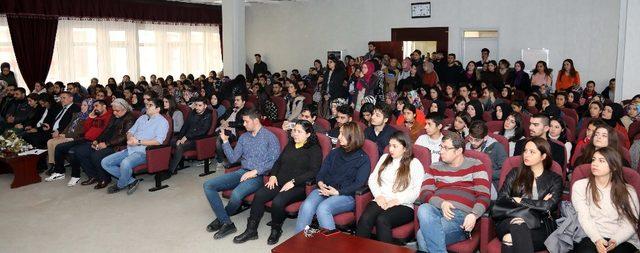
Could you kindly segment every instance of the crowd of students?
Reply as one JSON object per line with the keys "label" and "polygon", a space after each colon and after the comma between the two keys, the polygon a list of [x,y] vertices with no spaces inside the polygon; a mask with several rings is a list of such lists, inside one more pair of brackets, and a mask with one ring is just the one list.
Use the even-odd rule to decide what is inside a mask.
{"label": "crowd of students", "polygon": [[[233,238],[235,244],[258,238],[257,229],[269,202],[271,215],[269,244],[279,243],[288,204],[302,202],[297,213],[296,233],[314,225],[329,230],[337,229],[334,216],[355,210],[357,192],[367,186],[373,197],[354,224],[355,235],[398,244],[391,234],[393,229],[418,219],[417,239],[419,251],[446,252],[447,246],[469,239],[480,218],[488,214],[495,223],[495,230],[503,252],[531,252],[546,249],[545,242],[555,231],[563,190],[567,188],[583,234],[571,247],[577,252],[630,252],[640,248],[637,234],[639,205],[636,191],[625,179],[626,167],[637,168],[640,151],[639,130],[640,95],[619,103],[614,102],[615,79],[611,79],[604,91],[597,93],[593,80],[583,84],[572,59],[565,59],[554,83],[553,72],[543,61],[537,63],[530,76],[522,61],[515,62],[490,60],[490,50],[482,49],[480,62],[469,61],[464,69],[454,54],[435,53],[424,55],[417,49],[407,59],[395,59],[377,52],[372,43],[363,57],[328,58],[325,65],[317,59],[304,77],[297,69],[271,74],[258,53],[253,70],[231,79],[210,71],[208,76],[181,75],[179,79],[150,76],[149,81],[141,76],[136,84],[126,75],[119,84],[111,77],[104,86],[95,77],[86,88],[79,83],[36,83],[30,94],[17,86],[9,65],[2,64],[0,103],[0,131],[14,131],[34,147],[48,149],[45,182],[65,179],[65,160],[72,166],[69,187],[78,184],[83,170],[88,178],[80,184],[100,189],[108,186],[108,194],[124,190],[132,194],[140,182],[133,175],[133,169],[146,161],[146,148],[168,143],[174,150],[165,180],[178,171],[184,152],[195,148],[195,140],[205,136],[215,123],[216,148],[215,167],[220,170],[236,166],[237,170],[206,180],[203,190],[216,218],[206,228],[217,240],[237,232],[231,217],[246,205],[245,198],[253,193],[246,230]],[[569,184],[572,172],[582,164],[590,164],[589,177]],[[279,127],[288,133],[288,143],[283,144],[265,126]],[[324,156],[317,133],[330,137],[334,148]],[[426,147],[430,153],[430,163],[418,160],[413,151],[414,147]],[[506,160],[513,156],[522,157],[520,165],[508,171],[502,171]],[[466,154],[469,150],[484,153],[492,165]],[[363,147],[368,140],[376,146],[376,157],[366,153]],[[219,193],[223,191],[232,191],[225,206]],[[189,105],[188,116],[177,108]],[[314,190],[307,193],[307,184],[314,184]],[[219,120],[211,123],[214,111]]]}

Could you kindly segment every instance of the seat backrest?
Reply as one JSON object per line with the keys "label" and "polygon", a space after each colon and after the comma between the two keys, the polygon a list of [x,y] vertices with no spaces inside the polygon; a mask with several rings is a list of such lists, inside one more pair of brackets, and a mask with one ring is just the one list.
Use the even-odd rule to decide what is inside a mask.
{"label": "seat backrest", "polygon": [[566,128],[574,132],[576,131],[577,127],[576,128],[577,123],[575,119],[565,114],[566,115],[562,115],[561,118],[565,123],[566,124]]}
{"label": "seat backrest", "polygon": [[413,154],[415,158],[419,160],[423,167],[425,172],[427,171],[427,170],[430,166],[432,162],[431,159],[431,153],[429,149],[425,147],[415,144],[413,146]]}
{"label": "seat backrest", "polygon": [[640,120],[633,122],[629,127],[628,132],[628,136],[630,140],[634,140],[640,132]]}
{"label": "seat backrest", "polygon": [[504,150],[508,153],[509,147],[509,143],[507,139],[503,136],[498,134],[494,134],[494,133],[490,131],[487,135],[497,140],[503,146]]}
{"label": "seat backrest", "polygon": [[225,99],[226,100],[222,100],[221,103],[226,109],[230,109],[232,107],[231,104],[232,106],[231,102]]}
{"label": "seat backrest", "polygon": [[389,125],[393,128],[398,131],[401,131],[408,136],[411,136],[410,131],[406,126],[400,125]]}
{"label": "seat backrest", "polygon": [[565,107],[566,108],[561,108],[562,113],[574,119],[575,122],[579,122],[577,121],[579,120],[577,112],[574,109]]}
{"label": "seat backrest", "polygon": [[361,130],[361,131],[365,132],[364,131],[367,127],[363,122],[359,121],[355,121],[357,125],[358,125]]}
{"label": "seat backrest", "polygon": [[488,130],[488,132],[491,133],[498,132],[502,130],[503,129],[504,121],[489,121],[486,123]]}
{"label": "seat backrest", "polygon": [[167,134],[164,141],[163,141],[162,145],[169,145],[170,142],[173,134],[173,120],[171,116],[167,114],[163,114],[163,117],[167,120],[169,127]]}
{"label": "seat backrest", "polygon": [[[632,185],[640,198],[640,174],[635,170],[628,167],[624,167],[623,172],[624,178],[628,184]],[[572,174],[571,178],[570,187],[570,191],[572,190],[573,184],[577,181],[581,179],[586,178],[590,175],[591,164],[584,164],[575,168]],[[569,197],[572,195],[570,193]]]}
{"label": "seat backrest", "polygon": [[567,158],[567,153],[565,143],[563,143],[559,141],[554,139],[549,138],[547,139],[561,146],[563,151],[564,158],[565,164],[563,165],[562,166],[566,168],[566,163],[567,165],[570,161]]}
{"label": "seat backrest", "polygon": [[377,144],[369,140],[365,140],[364,144],[362,147],[363,151],[367,154],[370,160],[370,171],[372,172],[378,162],[379,156],[377,145]]}
{"label": "seat backrest", "polygon": [[360,113],[359,111],[355,111],[353,112],[352,121],[356,122],[360,122]]}
{"label": "seat backrest", "polygon": [[318,116],[319,117],[316,117],[315,123],[317,123],[321,128],[326,130],[327,131],[331,130],[331,125],[329,121],[325,119]]}
{"label": "seat backrest", "polygon": [[303,103],[306,105],[312,104],[313,102],[312,98],[312,94],[310,93],[305,92],[301,93],[302,97],[303,95],[305,99],[304,99]]}
{"label": "seat backrest", "polygon": [[179,104],[176,106],[178,110],[180,110],[183,115],[183,119],[185,123],[190,115],[191,109],[188,105],[184,104]]}
{"label": "seat backrest", "polygon": [[[136,110],[132,110],[131,112],[133,117],[137,120],[141,115],[142,115],[144,114],[140,111]],[[173,121],[171,120],[170,120],[171,122]]]}
{"label": "seat backrest", "polygon": [[488,122],[493,120],[492,117],[492,112],[490,111],[484,111],[482,117],[482,119],[486,122]]}
{"label": "seat backrest", "polygon": [[453,129],[453,125],[455,118],[456,117],[452,117],[450,118],[446,118],[442,121],[443,127],[443,128],[447,126],[450,126],[450,129]]}
{"label": "seat backrest", "polygon": [[211,136],[212,135],[215,133],[215,129],[217,128],[217,118],[218,120],[217,110],[210,110],[211,114],[211,126],[209,130],[207,131],[207,135]]}
{"label": "seat backrest", "polygon": [[289,142],[287,133],[283,130],[280,128],[265,126],[265,128],[274,134],[278,140],[280,145],[280,149],[281,153],[282,151],[286,146],[288,143]]}
{"label": "seat backrest", "polygon": [[445,113],[444,113],[445,118],[455,118],[455,113],[452,109],[448,108],[446,110],[445,108]]}
{"label": "seat backrest", "polygon": [[565,132],[567,140],[572,143],[575,143],[576,141],[575,136],[573,131],[572,133],[572,130],[567,128],[566,130],[565,128]]}
{"label": "seat backrest", "polygon": [[330,138],[324,134],[320,133],[316,133],[320,147],[321,147],[323,159],[328,155],[332,148],[332,144]]}

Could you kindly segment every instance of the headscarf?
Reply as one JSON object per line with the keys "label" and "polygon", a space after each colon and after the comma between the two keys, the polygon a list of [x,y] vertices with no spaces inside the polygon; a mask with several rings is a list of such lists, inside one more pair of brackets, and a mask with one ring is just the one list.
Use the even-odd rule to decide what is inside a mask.
{"label": "headscarf", "polygon": [[123,108],[127,111],[131,111],[132,109],[131,105],[122,98],[116,98],[115,100],[111,102],[111,105],[114,106],[119,106]]}
{"label": "headscarf", "polygon": [[367,103],[376,104],[376,100],[374,96],[370,95],[363,98],[363,103]]}
{"label": "headscarf", "polygon": [[604,107],[609,106],[611,107],[613,111],[612,114],[611,119],[606,119],[602,118],[602,120],[606,122],[607,124],[613,128],[615,128],[620,121],[620,117],[624,116],[624,110],[621,104],[609,102],[604,104]]}
{"label": "headscarf", "polygon": [[83,120],[87,119],[89,115],[93,110],[94,105],[94,99],[92,98],[88,98],[83,100],[82,105],[87,105],[88,109],[86,112],[82,112],[82,111],[78,113],[78,119]]}
{"label": "headscarf", "polygon": [[438,107],[436,112],[432,112],[431,113],[430,108],[426,109],[428,113],[427,115],[429,115],[426,117],[431,117],[436,115],[440,116],[444,118],[445,116],[446,104],[444,101],[437,99],[432,102],[432,104],[436,104],[437,106]]}
{"label": "headscarf", "polygon": [[335,104],[336,104],[337,107],[344,105],[346,105],[348,103],[346,99],[342,98],[338,98],[336,99],[335,99],[330,103]]}
{"label": "headscarf", "polygon": [[483,120],[483,116],[484,110],[482,105],[480,101],[476,99],[472,100],[471,100],[467,103],[467,107],[470,106],[474,107],[476,115],[471,119],[475,120]]}

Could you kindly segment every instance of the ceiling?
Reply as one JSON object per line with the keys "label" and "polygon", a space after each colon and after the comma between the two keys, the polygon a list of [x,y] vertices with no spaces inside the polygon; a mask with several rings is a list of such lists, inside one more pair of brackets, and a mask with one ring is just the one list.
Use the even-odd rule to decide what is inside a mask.
{"label": "ceiling", "polygon": [[[222,4],[222,0],[161,0],[164,1],[173,1],[189,3],[201,4],[216,5],[220,5]],[[302,0],[245,0],[246,3],[272,3],[287,2],[304,1]]]}

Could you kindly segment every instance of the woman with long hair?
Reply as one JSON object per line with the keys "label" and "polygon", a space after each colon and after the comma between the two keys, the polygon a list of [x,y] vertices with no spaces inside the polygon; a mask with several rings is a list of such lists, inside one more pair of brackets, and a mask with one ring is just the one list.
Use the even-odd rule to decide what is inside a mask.
{"label": "woman with long hair", "polygon": [[497,133],[503,136],[508,139],[509,145],[508,150],[509,156],[513,156],[515,149],[516,142],[524,138],[525,132],[523,125],[523,120],[521,114],[517,113],[514,113],[507,116],[503,124],[503,128]]}
{"label": "woman with long hair", "polygon": [[413,203],[420,194],[420,188],[423,180],[424,170],[422,164],[413,156],[412,143],[408,136],[400,130],[391,135],[389,142],[389,152],[381,156],[374,170],[369,177],[368,184],[373,196],[373,201],[369,202],[357,224],[356,235],[367,238],[371,237],[372,230],[375,226],[377,239],[383,242],[389,243],[393,243],[392,233],[392,229],[413,221],[414,217]]}
{"label": "woman with long hair", "polygon": [[483,116],[484,110],[482,104],[479,100],[474,99],[474,100],[469,101],[466,108],[466,111],[472,119],[473,120],[480,120],[485,121],[483,120]]}
{"label": "woman with long hair", "polygon": [[[586,164],[590,163],[594,153],[598,150],[605,147],[611,147],[617,150],[621,155],[622,153],[620,146],[619,139],[618,135],[614,129],[607,125],[598,127],[593,133],[589,143],[583,147],[581,155],[577,157],[573,164],[574,168],[582,164]],[[623,163],[628,166],[628,161],[623,159]]]}
{"label": "woman with long hair", "polygon": [[249,240],[259,239],[257,229],[261,219],[265,211],[265,203],[273,201],[270,209],[271,215],[271,232],[267,242],[270,245],[277,244],[282,233],[282,225],[286,217],[285,208],[290,204],[295,202],[304,200],[306,196],[305,191],[306,182],[314,177],[318,171],[322,163],[322,154],[316,134],[313,128],[313,124],[308,121],[305,120],[296,122],[291,131],[289,142],[273,165],[268,182],[260,189],[256,192],[251,207],[250,214],[245,232],[237,236],[232,240],[236,243],[243,243]]}
{"label": "woman with long hair", "polygon": [[301,232],[311,223],[315,215],[321,228],[328,230],[332,230],[336,229],[333,216],[345,212],[353,211],[355,208],[355,195],[356,191],[366,184],[370,171],[370,162],[369,158],[362,148],[364,144],[365,140],[363,132],[355,122],[347,122],[340,127],[340,132],[338,138],[338,148],[333,149],[324,160],[316,177],[317,185],[317,189],[313,190],[307,197],[300,208],[296,223],[295,232]]}
{"label": "woman with long hair", "polygon": [[474,86],[478,83],[479,78],[478,76],[476,63],[473,61],[469,61],[466,66],[466,70],[462,73],[461,82],[463,83],[470,84]]}
{"label": "woman with long hair", "polygon": [[569,90],[580,87],[580,77],[579,72],[575,69],[573,59],[567,59],[563,61],[563,65],[561,69],[558,73],[556,84],[556,90],[560,91]]}
{"label": "woman with long hair", "polygon": [[182,111],[177,108],[177,105],[175,100],[173,96],[169,95],[167,95],[163,98],[164,108],[164,109],[171,118],[172,118],[173,122],[173,129],[174,133],[180,132],[181,129],[184,124],[184,117]]}
{"label": "woman with long hair", "polygon": [[[496,223],[496,232],[502,243],[502,253],[519,252],[531,252],[545,250],[544,242],[551,232],[544,228],[540,223],[543,217],[555,212],[561,199],[563,186],[562,177],[551,170],[553,161],[548,141],[540,137],[532,137],[526,141],[521,165],[517,168],[511,170],[508,174],[498,193],[498,198],[492,212],[492,217]],[[540,216],[531,214],[537,218],[514,216],[498,216],[494,211],[501,206],[517,207],[524,206],[539,212]],[[545,222],[555,222],[551,220]]]}
{"label": "woman with long hair", "polygon": [[466,112],[462,111],[464,112],[457,112],[453,123],[453,128],[449,130],[458,133],[462,138],[466,138],[469,134],[469,126],[471,125],[472,119],[470,115]]}
{"label": "woman with long hair", "polygon": [[506,120],[508,116],[512,114],[512,109],[510,105],[506,103],[501,103],[496,105],[493,112],[492,113],[492,119],[495,121],[502,121]]}
{"label": "woman with long hair", "polygon": [[298,118],[299,115],[302,111],[304,105],[304,101],[305,97],[301,93],[301,89],[297,82],[292,82],[287,85],[287,90],[288,94],[286,98],[286,112],[285,117],[287,121],[292,121]]}
{"label": "woman with long hair", "polygon": [[552,71],[547,67],[547,63],[544,61],[538,61],[535,68],[532,70],[531,83],[531,87],[533,92],[539,91],[542,88],[548,89],[552,84]]}
{"label": "woman with long hair", "polygon": [[573,144],[567,139],[567,130],[566,123],[562,120],[558,118],[554,118],[552,117],[550,121],[550,128],[548,133],[548,137],[553,140],[556,140],[564,144],[566,152],[566,160],[569,161],[572,153]]}
{"label": "woman with long hair", "polygon": [[571,191],[571,200],[577,214],[580,226],[587,236],[578,243],[574,243],[574,252],[578,253],[589,252],[636,252],[640,246],[638,235],[639,220],[638,216],[640,204],[634,187],[627,183],[624,175],[622,159],[618,151],[612,147],[604,147],[595,152],[592,157],[590,172],[588,178],[577,180],[573,185]]}

